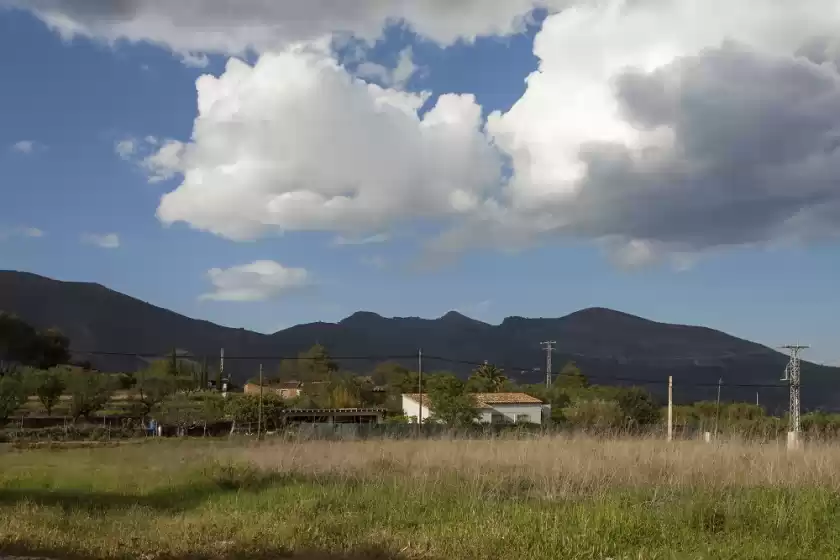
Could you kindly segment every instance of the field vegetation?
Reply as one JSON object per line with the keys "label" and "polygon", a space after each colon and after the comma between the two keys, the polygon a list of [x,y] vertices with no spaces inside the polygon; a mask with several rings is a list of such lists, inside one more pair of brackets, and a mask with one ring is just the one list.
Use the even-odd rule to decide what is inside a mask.
{"label": "field vegetation", "polygon": [[234,441],[171,440],[96,449],[8,452],[0,455],[0,551],[66,558],[273,558],[291,556],[314,559],[625,559],[836,559],[840,546],[840,447],[811,443],[803,451],[789,452],[779,445],[731,441],[715,444],[637,439],[544,437],[532,439],[247,443]]}

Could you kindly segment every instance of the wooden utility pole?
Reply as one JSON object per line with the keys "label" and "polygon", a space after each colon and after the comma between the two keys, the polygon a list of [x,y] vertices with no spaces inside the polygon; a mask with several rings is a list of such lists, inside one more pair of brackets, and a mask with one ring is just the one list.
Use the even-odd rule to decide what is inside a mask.
{"label": "wooden utility pole", "polygon": [[672,441],[673,437],[673,398],[672,389],[673,387],[672,376],[668,376],[668,399],[667,422],[667,441]]}
{"label": "wooden utility pole", "polygon": [[418,424],[417,433],[419,438],[421,432],[422,420],[423,398],[422,371],[422,349],[418,349],[418,391],[419,395],[418,400],[419,401],[418,408]]}
{"label": "wooden utility pole", "polygon": [[262,435],[263,402],[263,366],[261,363],[259,366],[259,397],[258,418],[258,422],[257,439],[260,440]]}
{"label": "wooden utility pole", "polygon": [[720,405],[722,378],[719,378],[718,386],[717,389],[716,410],[714,433],[716,440],[718,436],[719,425]]}

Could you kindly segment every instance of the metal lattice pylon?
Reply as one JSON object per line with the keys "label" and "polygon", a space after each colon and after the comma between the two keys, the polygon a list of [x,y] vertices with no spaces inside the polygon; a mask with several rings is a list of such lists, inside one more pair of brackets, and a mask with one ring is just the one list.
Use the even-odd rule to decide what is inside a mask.
{"label": "metal lattice pylon", "polygon": [[790,359],[788,364],[785,369],[785,375],[782,381],[788,381],[790,386],[790,401],[789,405],[790,427],[790,431],[796,434],[801,433],[801,395],[800,391],[801,387],[800,376],[801,372],[800,363],[800,351],[810,347],[802,345],[788,345],[781,347],[790,351]]}

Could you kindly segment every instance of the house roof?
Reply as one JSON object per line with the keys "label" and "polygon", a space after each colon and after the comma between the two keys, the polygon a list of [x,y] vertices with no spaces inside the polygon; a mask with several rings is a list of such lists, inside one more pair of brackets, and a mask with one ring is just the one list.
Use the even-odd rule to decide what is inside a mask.
{"label": "house roof", "polygon": [[[493,405],[514,405],[518,404],[525,405],[544,404],[541,400],[525,393],[508,392],[508,393],[472,393],[478,408],[492,408]],[[427,394],[422,394],[413,393],[409,394],[404,394],[404,396],[420,404],[422,397],[422,405],[430,409],[430,402]]]}

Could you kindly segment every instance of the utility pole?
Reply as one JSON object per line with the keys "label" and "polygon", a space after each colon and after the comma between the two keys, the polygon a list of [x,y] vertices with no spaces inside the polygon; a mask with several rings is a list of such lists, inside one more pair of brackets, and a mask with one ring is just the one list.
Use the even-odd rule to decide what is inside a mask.
{"label": "utility pole", "polygon": [[673,387],[672,376],[668,376],[668,399],[667,422],[667,441],[672,441],[673,437],[673,398],[672,389]]}
{"label": "utility pole", "polygon": [[422,375],[423,371],[422,360],[422,349],[418,349],[418,391],[419,395],[418,400],[418,422],[417,433],[419,438],[421,432],[422,421],[423,401],[423,394]]}
{"label": "utility pole", "polygon": [[227,384],[225,380],[224,371],[224,348],[221,348],[220,358],[220,362],[219,379],[220,386],[217,387],[217,391],[222,391],[223,398],[227,398]]}
{"label": "utility pole", "polygon": [[790,424],[788,438],[788,443],[789,447],[795,447],[798,442],[799,434],[801,430],[800,417],[801,399],[800,390],[801,386],[800,381],[800,352],[810,346],[794,344],[780,347],[790,352],[790,359],[785,371],[785,376],[781,381],[789,381],[790,387],[790,401],[789,408]]}
{"label": "utility pole", "polygon": [[550,388],[552,383],[552,354],[554,349],[553,347],[556,343],[556,341],[545,341],[540,344],[544,345],[544,349],[546,352],[546,388]]}
{"label": "utility pole", "polygon": [[259,366],[259,397],[258,416],[258,420],[257,439],[260,440],[262,433],[263,406],[263,366],[261,363]]}
{"label": "utility pole", "polygon": [[717,390],[716,411],[714,431],[715,439],[717,439],[718,435],[719,418],[720,408],[721,387],[722,383],[722,378],[719,378],[718,386]]}

